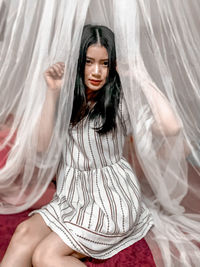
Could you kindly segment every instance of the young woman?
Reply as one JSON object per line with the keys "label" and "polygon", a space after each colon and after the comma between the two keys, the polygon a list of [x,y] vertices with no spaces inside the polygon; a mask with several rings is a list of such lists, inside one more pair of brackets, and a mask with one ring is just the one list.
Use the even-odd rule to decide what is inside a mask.
{"label": "young woman", "polygon": [[[91,256],[98,259],[105,259],[110,257],[144,237],[153,224],[152,217],[142,200],[140,189],[135,173],[122,155],[125,137],[131,132],[131,125],[121,86],[120,79],[116,67],[116,55],[114,37],[113,32],[104,26],[88,25],[84,27],[79,56],[73,106],[70,125],[57,180],[57,191],[52,201],[47,205],[32,213],[30,218],[18,226],[15,232],[2,262],[2,267],[55,266],[85,266],[81,259],[87,256]],[[46,98],[41,116],[38,151],[43,152],[48,147],[52,132],[56,108],[65,68],[63,62],[58,62],[47,69],[44,75],[47,86]],[[164,131],[167,119],[167,125],[166,129],[168,134],[173,134],[179,129],[177,121],[167,102],[162,100],[162,95],[153,90],[149,94],[155,98],[154,104],[159,112],[162,130]],[[158,131],[156,127],[156,120],[152,120],[152,126]]]}

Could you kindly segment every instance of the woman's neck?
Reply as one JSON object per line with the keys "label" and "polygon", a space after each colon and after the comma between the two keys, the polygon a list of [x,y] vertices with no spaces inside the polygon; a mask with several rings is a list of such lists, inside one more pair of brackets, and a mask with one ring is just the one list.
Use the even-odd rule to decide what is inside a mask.
{"label": "woman's neck", "polygon": [[87,102],[95,102],[95,98],[98,92],[99,91],[94,91],[88,88],[86,88],[86,98]]}

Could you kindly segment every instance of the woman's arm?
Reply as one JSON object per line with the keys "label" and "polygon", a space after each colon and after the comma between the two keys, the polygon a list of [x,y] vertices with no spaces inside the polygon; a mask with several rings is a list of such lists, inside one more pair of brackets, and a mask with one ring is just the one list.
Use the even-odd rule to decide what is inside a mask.
{"label": "woman's arm", "polygon": [[170,104],[166,97],[163,95],[161,91],[157,89],[157,88],[154,84],[149,82],[145,82],[142,87],[143,92],[146,97],[148,102],[150,106],[155,119],[152,130],[157,134],[161,134],[163,133],[168,136],[173,136],[178,134],[181,128],[181,122],[179,118],[177,117]]}
{"label": "woman's arm", "polygon": [[50,142],[53,130],[54,123],[56,110],[57,101],[59,97],[62,81],[62,80],[64,73],[64,63],[60,62],[55,64],[50,67],[45,71],[44,76],[47,86],[46,96],[38,124],[39,129],[37,151],[39,152],[43,152],[47,149]]}

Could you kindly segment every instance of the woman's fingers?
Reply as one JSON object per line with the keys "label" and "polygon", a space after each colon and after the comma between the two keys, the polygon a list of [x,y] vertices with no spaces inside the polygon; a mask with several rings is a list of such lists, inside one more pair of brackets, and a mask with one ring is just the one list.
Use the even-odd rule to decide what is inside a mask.
{"label": "woman's fingers", "polygon": [[59,62],[55,64],[52,66],[56,66],[55,67],[61,74],[64,72],[65,64],[63,62]]}
{"label": "woman's fingers", "polygon": [[57,90],[59,87],[59,89],[61,88],[62,80],[64,73],[65,64],[62,62],[58,62],[52,65],[45,71],[44,76],[45,80],[47,84],[48,88],[55,89]]}
{"label": "woman's fingers", "polygon": [[63,62],[59,62],[55,64],[54,64],[50,67],[48,68],[46,72],[50,74],[52,74],[50,75],[54,78],[60,78],[62,77],[64,73],[64,69],[65,65]]}
{"label": "woman's fingers", "polygon": [[58,75],[62,76],[64,72],[64,65],[57,63],[53,65],[54,70]]}
{"label": "woman's fingers", "polygon": [[50,75],[54,77],[55,76],[57,76],[57,74],[54,68],[55,67],[51,67],[47,70],[47,74],[48,73],[52,74]]}

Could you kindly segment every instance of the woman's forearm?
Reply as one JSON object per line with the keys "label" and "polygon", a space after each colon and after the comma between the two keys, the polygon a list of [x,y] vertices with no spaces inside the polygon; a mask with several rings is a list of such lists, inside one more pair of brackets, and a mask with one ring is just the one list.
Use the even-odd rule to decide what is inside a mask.
{"label": "woman's forearm", "polygon": [[51,66],[45,71],[44,76],[47,86],[46,97],[43,106],[40,118],[38,124],[38,140],[37,151],[40,152],[45,152],[47,149],[50,143],[52,137],[55,119],[56,109],[58,98],[59,96],[62,83],[62,77],[63,79],[65,64],[62,62],[57,62]]}
{"label": "woman's forearm", "polygon": [[50,89],[47,89],[45,101],[43,106],[41,114],[38,125],[39,130],[38,131],[38,140],[37,151],[39,152],[43,152],[47,149],[51,139],[53,131],[55,118],[56,108],[57,102],[59,95],[59,91],[54,91]]}
{"label": "woman's forearm", "polygon": [[155,123],[153,125],[153,131],[158,134],[163,133],[166,135],[177,135],[179,132],[181,128],[181,122],[173,110],[173,109],[166,97],[163,95],[161,91],[157,89],[155,85],[151,83],[146,83],[146,85],[144,85],[142,89],[150,105],[155,119]]}

